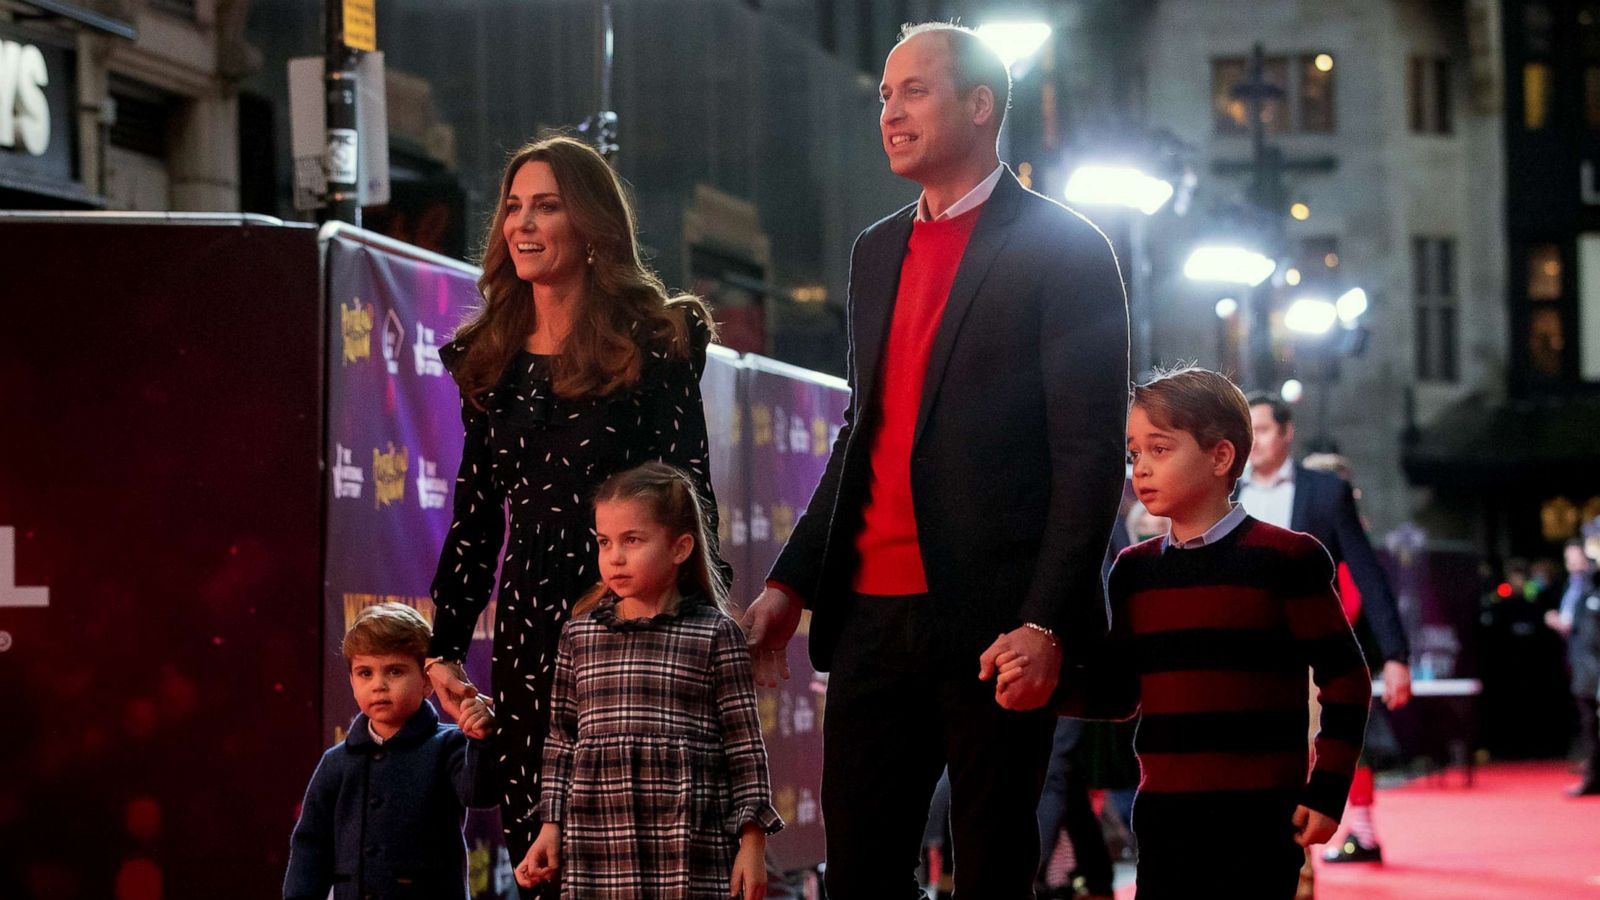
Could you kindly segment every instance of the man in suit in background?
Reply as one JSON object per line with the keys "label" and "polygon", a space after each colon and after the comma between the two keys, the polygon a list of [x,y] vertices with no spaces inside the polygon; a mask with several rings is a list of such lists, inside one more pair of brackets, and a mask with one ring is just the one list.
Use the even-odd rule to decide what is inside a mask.
{"label": "man in suit in background", "polygon": [[[1030,900],[1039,844],[1035,814],[1056,720],[1044,709],[1064,661],[1080,661],[1104,639],[1107,623],[1099,572],[1122,489],[1128,374],[1128,321],[1120,274],[1107,239],[1087,220],[1024,188],[998,160],[997,139],[1009,98],[1009,75],[998,55],[966,28],[937,23],[908,28],[884,65],[880,128],[892,170],[922,186],[920,199],[863,231],[852,253],[848,315],[851,400],[824,475],[746,620],[759,682],[770,685],[787,676],[783,654],[805,608],[811,609],[810,652],[815,669],[831,672],[825,701],[822,803],[827,836],[827,891],[832,900],[897,900],[920,896],[914,873],[931,793],[947,763],[950,771],[956,891],[987,900]],[[1017,681],[993,684],[995,661],[1004,652],[1022,653],[1030,661]]]}
{"label": "man in suit in background", "polygon": [[[1360,596],[1360,616],[1381,654],[1385,705],[1392,710],[1407,704],[1411,695],[1408,641],[1402,625],[1395,596],[1360,519],[1351,485],[1337,474],[1312,470],[1289,458],[1294,435],[1291,408],[1279,397],[1257,392],[1249,397],[1254,441],[1248,467],[1240,482],[1238,498],[1249,514],[1262,521],[1310,534],[1323,544],[1337,564],[1345,563]],[[1345,817],[1348,831],[1345,841],[1328,852],[1330,862],[1381,862],[1381,853],[1372,819],[1372,771],[1364,765],[1358,771]]]}

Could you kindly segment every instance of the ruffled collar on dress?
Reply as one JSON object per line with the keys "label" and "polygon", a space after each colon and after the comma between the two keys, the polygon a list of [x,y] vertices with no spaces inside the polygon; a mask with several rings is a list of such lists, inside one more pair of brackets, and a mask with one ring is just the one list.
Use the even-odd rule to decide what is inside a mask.
{"label": "ruffled collar on dress", "polygon": [[618,615],[617,610],[618,597],[609,591],[599,602],[591,616],[599,623],[612,631],[626,633],[647,631],[668,625],[682,617],[685,612],[704,603],[704,598],[698,591],[683,595],[674,609],[650,617],[624,618]]}

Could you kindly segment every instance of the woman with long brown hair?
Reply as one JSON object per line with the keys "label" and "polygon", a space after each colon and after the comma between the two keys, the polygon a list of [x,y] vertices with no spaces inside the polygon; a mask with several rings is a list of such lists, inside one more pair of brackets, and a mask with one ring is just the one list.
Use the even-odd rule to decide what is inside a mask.
{"label": "woman with long brown hair", "polygon": [[599,577],[590,501],[596,487],[614,473],[657,459],[689,472],[715,524],[706,431],[698,383],[714,328],[706,307],[693,296],[672,297],[639,258],[634,217],[620,181],[600,155],[577,139],[552,137],[526,145],[511,157],[502,176],[499,207],[485,238],[480,308],[440,354],[461,389],[465,440],[452,518],[431,590],[436,609],[429,675],[449,712],[470,687],[461,668],[477,621],[499,579],[491,685],[499,707],[503,826],[511,859],[521,859],[541,827],[535,816],[557,640],[574,604]]}

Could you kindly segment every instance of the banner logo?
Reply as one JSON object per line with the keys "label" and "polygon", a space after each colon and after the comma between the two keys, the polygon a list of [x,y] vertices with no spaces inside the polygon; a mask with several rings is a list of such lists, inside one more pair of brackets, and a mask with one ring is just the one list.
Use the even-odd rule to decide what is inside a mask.
{"label": "banner logo", "polygon": [[370,357],[371,349],[370,337],[374,326],[373,308],[371,304],[361,305],[358,297],[354,298],[349,306],[340,305],[343,340],[343,364],[349,364]]}
{"label": "banner logo", "polygon": [[335,499],[360,499],[365,479],[363,470],[353,464],[353,450],[336,443],[335,464],[332,471]]}
{"label": "banner logo", "polygon": [[393,442],[387,442],[387,451],[373,450],[373,468],[374,500],[375,508],[382,508],[404,500],[406,478],[409,468],[409,450],[403,446],[397,451]]}
{"label": "banner logo", "polygon": [[399,369],[399,361],[405,338],[404,330],[399,318],[391,308],[386,315],[383,327],[382,344],[382,350],[389,374],[397,376]]}
{"label": "banner logo", "polygon": [[16,532],[13,526],[0,526],[0,607],[27,608],[39,608],[48,607],[48,588],[40,586],[24,587],[17,585],[15,568],[16,556]]}
{"label": "banner logo", "polygon": [[419,455],[417,486],[420,506],[424,509],[441,509],[445,507],[448,493],[448,485],[445,479],[437,477],[437,461],[431,461]]}
{"label": "banner logo", "polygon": [[417,325],[417,336],[413,346],[414,364],[416,372],[419,376],[430,376],[443,377],[444,368],[439,355],[439,346],[437,342],[435,330],[426,327],[419,321]]}

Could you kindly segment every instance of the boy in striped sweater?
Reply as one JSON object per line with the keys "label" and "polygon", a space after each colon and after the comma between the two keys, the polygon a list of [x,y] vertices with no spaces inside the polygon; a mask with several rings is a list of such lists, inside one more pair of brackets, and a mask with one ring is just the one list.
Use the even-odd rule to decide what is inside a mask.
{"label": "boy in striped sweater", "polygon": [[[1160,374],[1135,388],[1127,439],[1134,489],[1151,513],[1171,519],[1170,532],[1124,550],[1110,573],[1112,631],[1105,659],[1063,673],[1057,712],[1084,717],[1123,719],[1142,713],[1134,744],[1143,771],[1132,822],[1139,846],[1138,899],[1194,896],[1197,877],[1221,897],[1293,898],[1306,847],[1329,840],[1338,826],[1363,738],[1371,678],[1331,583],[1335,572],[1327,551],[1312,537],[1256,521],[1229,500],[1253,440],[1246,398],[1228,378],[1191,366]],[[1308,755],[1307,669],[1322,702],[1321,725]],[[1212,838],[1227,841],[1229,853],[1217,853]]]}

